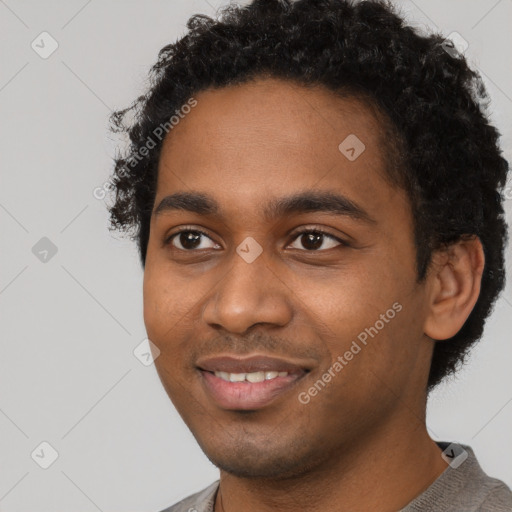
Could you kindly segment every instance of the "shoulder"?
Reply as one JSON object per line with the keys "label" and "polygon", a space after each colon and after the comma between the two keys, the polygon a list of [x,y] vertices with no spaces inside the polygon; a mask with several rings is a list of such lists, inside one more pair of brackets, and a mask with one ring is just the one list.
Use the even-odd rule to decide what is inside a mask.
{"label": "shoulder", "polygon": [[478,509],[479,512],[512,512],[512,490],[503,482],[494,478],[488,477],[487,484],[487,492]]}
{"label": "shoulder", "polygon": [[471,447],[463,444],[443,442],[436,442],[444,452],[452,447],[450,459],[453,455],[454,449],[458,455],[439,477],[421,494],[399,512],[462,512],[512,512],[512,492],[506,484],[500,480],[489,476],[481,467]]}
{"label": "shoulder", "polygon": [[217,490],[219,485],[219,479],[202,490],[185,498],[179,502],[166,509],[160,512],[212,512]]}
{"label": "shoulder", "polygon": [[504,482],[487,474],[480,465],[471,447],[462,445],[467,452],[469,452],[468,463],[464,462],[456,471],[464,470],[461,474],[465,474],[464,483],[461,489],[461,495],[465,496],[466,500],[462,499],[464,505],[468,507],[472,506],[471,510],[475,510],[475,512],[512,512],[512,491]]}

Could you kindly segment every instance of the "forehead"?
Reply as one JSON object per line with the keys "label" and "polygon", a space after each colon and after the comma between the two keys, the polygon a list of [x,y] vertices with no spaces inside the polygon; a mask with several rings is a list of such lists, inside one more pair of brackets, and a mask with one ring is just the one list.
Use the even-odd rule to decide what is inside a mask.
{"label": "forehead", "polygon": [[189,189],[202,191],[216,197],[219,203],[228,202],[234,206],[254,206],[274,196],[282,196],[309,188],[318,188],[341,192],[358,203],[372,197],[374,211],[384,206],[395,193],[385,180],[386,146],[382,128],[368,105],[353,97],[341,98],[321,86],[307,87],[279,79],[268,78],[240,85],[202,91],[194,96],[198,104],[167,134],[160,156],[156,204],[164,195]]}

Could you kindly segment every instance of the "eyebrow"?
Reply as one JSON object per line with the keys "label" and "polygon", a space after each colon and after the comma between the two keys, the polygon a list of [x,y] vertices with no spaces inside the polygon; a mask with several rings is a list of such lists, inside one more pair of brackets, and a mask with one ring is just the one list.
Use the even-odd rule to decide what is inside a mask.
{"label": "eyebrow", "polygon": [[[312,191],[308,190],[288,196],[270,200],[262,211],[267,222],[294,214],[314,212],[325,212],[348,217],[360,221],[373,224],[378,223],[360,205],[343,195],[325,191]],[[201,215],[222,217],[220,207],[216,200],[207,194],[196,192],[177,192],[163,198],[153,212],[153,216],[157,216],[165,212],[179,210],[187,211]]]}

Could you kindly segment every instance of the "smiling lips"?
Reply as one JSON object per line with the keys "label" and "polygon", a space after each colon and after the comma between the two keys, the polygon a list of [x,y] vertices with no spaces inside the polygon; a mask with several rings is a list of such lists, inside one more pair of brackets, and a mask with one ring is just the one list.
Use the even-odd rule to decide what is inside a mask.
{"label": "smiling lips", "polygon": [[306,364],[265,356],[253,356],[244,359],[231,356],[220,356],[201,359],[197,362],[197,367],[201,374],[203,383],[207,392],[221,408],[236,410],[248,410],[261,408],[269,403],[282,393],[291,387],[306,374],[311,370]]}

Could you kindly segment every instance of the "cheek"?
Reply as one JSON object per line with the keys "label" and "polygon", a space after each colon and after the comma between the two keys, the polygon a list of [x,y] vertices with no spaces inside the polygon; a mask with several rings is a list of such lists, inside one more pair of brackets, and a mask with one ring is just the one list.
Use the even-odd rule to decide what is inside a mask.
{"label": "cheek", "polygon": [[403,361],[412,356],[407,341],[417,339],[419,331],[418,297],[414,290],[414,277],[397,265],[394,257],[380,254],[368,255],[358,264],[339,272],[336,277],[323,281],[309,282],[308,294],[302,296],[303,312],[313,324],[320,338],[325,341],[330,357],[334,361],[339,356],[347,355],[350,360],[347,366],[358,368],[370,367],[381,373],[392,372],[398,361]]}
{"label": "cheek", "polygon": [[143,284],[143,309],[144,321],[150,340],[152,334],[156,341],[173,325],[178,321],[177,316],[180,315],[180,311],[182,302],[170,277],[167,273],[158,271],[160,270],[154,265],[146,266]]}
{"label": "cheek", "polygon": [[302,291],[297,291],[297,295],[301,295],[301,301],[305,306],[305,311],[309,311],[312,319],[316,319],[327,326],[331,326],[332,335],[343,332],[352,332],[356,329],[362,329],[378,320],[380,314],[385,313],[404,292],[392,269],[386,267],[385,261],[373,261],[373,257],[366,255],[360,262],[330,274],[324,279],[301,280]]}
{"label": "cheek", "polygon": [[205,284],[199,281],[195,283],[178,272],[163,265],[152,264],[146,267],[143,284],[143,313],[146,330],[149,338],[164,352],[172,346],[173,351],[181,351],[186,343],[187,336],[197,325],[197,318],[200,313],[201,300],[207,288]]}
{"label": "cheek", "polygon": [[143,312],[145,325],[148,330],[153,330],[158,327],[159,319],[163,319],[163,297],[162,288],[160,280],[156,277],[158,273],[154,271],[153,265],[147,262],[144,275],[143,286]]}

